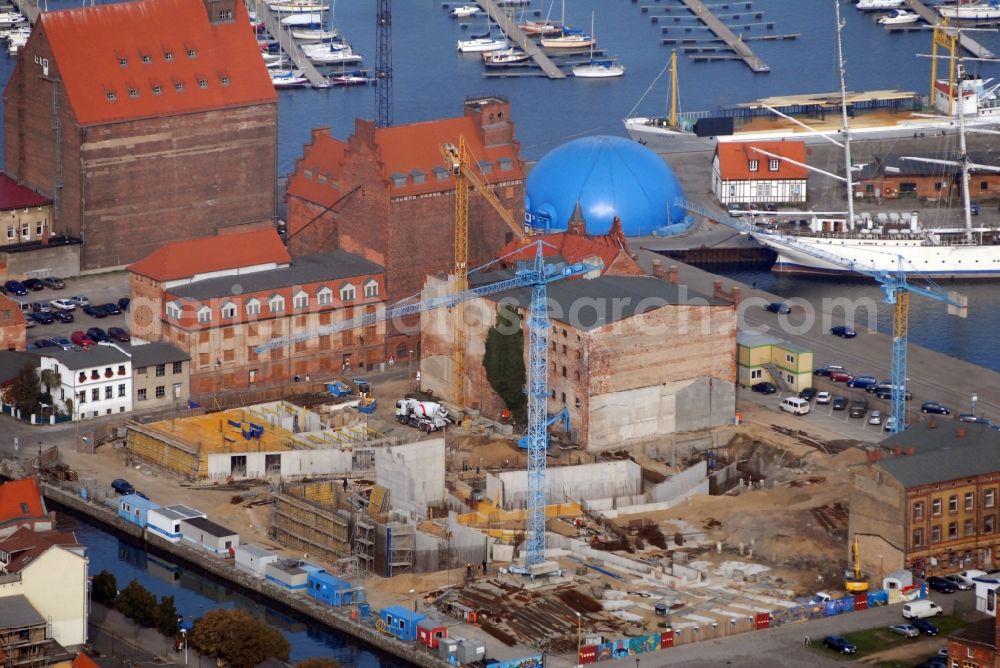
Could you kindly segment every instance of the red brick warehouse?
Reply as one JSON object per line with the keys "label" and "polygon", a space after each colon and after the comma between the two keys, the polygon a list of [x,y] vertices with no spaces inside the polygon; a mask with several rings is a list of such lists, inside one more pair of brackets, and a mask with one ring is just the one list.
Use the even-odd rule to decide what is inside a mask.
{"label": "red brick warehouse", "polygon": [[[507,100],[495,96],[466,100],[462,117],[377,129],[372,121],[357,119],[355,132],[344,142],[331,137],[327,128],[317,128],[289,178],[287,194],[289,247],[293,255],[343,249],[384,266],[389,303],[420,293],[426,276],[448,271],[454,267],[455,201],[456,180],[442,157],[441,148],[445,143],[458,144],[459,137],[464,135],[476,170],[517,222],[523,220],[525,171]],[[498,249],[513,239],[513,232],[485,199],[473,193],[469,196],[470,264],[474,267],[487,262]],[[390,334],[389,353],[399,359],[418,346],[415,330],[409,337]]]}
{"label": "red brick warehouse", "polygon": [[244,4],[233,0],[157,0],[153,2],[128,2],[41,13],[4,91],[5,170],[11,177],[53,199],[54,232],[84,239],[82,269],[122,266],[147,255],[166,242],[214,234],[222,228],[272,225],[275,217],[277,98],[256,45]]}

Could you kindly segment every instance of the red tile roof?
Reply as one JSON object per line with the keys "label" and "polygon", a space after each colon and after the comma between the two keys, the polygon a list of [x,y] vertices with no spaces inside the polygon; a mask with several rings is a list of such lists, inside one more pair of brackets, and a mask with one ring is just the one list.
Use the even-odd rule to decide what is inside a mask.
{"label": "red tile roof", "polygon": [[0,173],[0,210],[8,210],[26,207],[48,205],[53,201],[26,187],[22,186],[5,174]]}
{"label": "red tile roof", "polygon": [[[479,127],[474,117],[458,117],[375,129],[375,142],[383,168],[382,175],[390,184],[390,192],[394,195],[415,195],[454,189],[454,178],[450,176],[444,181],[437,181],[434,169],[446,167],[440,149],[445,143],[458,144],[460,136],[464,135],[472,162],[487,161],[492,164],[492,173],[479,175],[488,183],[523,179],[524,175],[517,143],[486,147],[482,140]],[[330,181],[338,181],[347,151],[347,144],[331,137],[325,128],[313,133],[313,141],[306,149],[289,180],[288,193],[328,207],[347,191],[331,187]],[[395,174],[405,174],[408,178],[406,184],[401,186],[394,185],[391,178]],[[511,171],[500,171],[499,158],[509,158],[512,167]],[[414,183],[413,170],[423,171],[424,183]],[[319,175],[326,175],[325,183],[319,181]],[[359,121],[357,125],[361,126],[368,121]]]}
{"label": "red tile roof", "polygon": [[36,481],[32,479],[6,481],[0,485],[0,522],[5,522],[17,518],[28,518],[32,517],[45,518],[46,514],[39,488]]}
{"label": "red tile roof", "polygon": [[72,532],[50,531],[35,531],[22,527],[5,539],[0,542],[0,550],[9,554],[11,558],[6,568],[7,572],[18,573],[35,559],[48,550],[55,546],[67,548],[83,548]]}
{"label": "red tile roof", "polygon": [[100,666],[87,655],[81,652],[74,659],[71,664],[72,668],[100,668]]}
{"label": "red tile roof", "polygon": [[274,229],[254,231],[214,236],[176,242],[164,246],[129,266],[129,271],[158,281],[178,280],[202,274],[271,263],[282,265],[290,262],[291,258],[280,237]]}
{"label": "red tile roof", "polygon": [[544,235],[534,236],[523,242],[516,240],[508,244],[497,253],[498,258],[502,257],[505,266],[512,266],[517,260],[530,260],[535,256],[536,250],[535,241],[544,241],[542,254],[546,257],[558,256],[569,263],[575,263],[591,257],[599,257],[604,263],[604,271],[608,269],[621,252],[630,255],[627,242],[624,238],[611,234],[600,236],[588,236],[567,232],[561,232]]}
{"label": "red tile roof", "polygon": [[[772,142],[719,142],[716,149],[719,160],[721,179],[726,180],[761,180],[806,179],[809,170],[780,159],[777,171],[769,171],[770,156],[753,150],[752,146],[802,163],[806,162],[805,143],[800,141],[776,141]],[[751,173],[749,166],[751,160],[758,160],[758,170]]]}
{"label": "red tile roof", "polygon": [[[22,58],[31,58],[33,41],[46,39],[51,46],[56,68],[65,86],[76,120],[85,126],[133,118],[170,115],[262,103],[276,103],[276,95],[259,52],[243,2],[235,2],[234,21],[210,24],[203,0],[148,0],[107,4],[41,13]],[[156,85],[161,93],[153,93]]]}

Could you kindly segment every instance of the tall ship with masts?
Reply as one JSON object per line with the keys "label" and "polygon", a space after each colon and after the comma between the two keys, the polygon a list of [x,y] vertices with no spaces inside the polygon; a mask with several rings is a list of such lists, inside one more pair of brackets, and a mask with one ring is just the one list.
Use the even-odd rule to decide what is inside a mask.
{"label": "tall ship with masts", "polygon": [[[969,193],[969,168],[1000,173],[1000,167],[972,164],[967,156],[965,136],[967,112],[973,112],[976,99],[976,79],[965,78],[961,62],[955,62],[957,31],[942,26],[934,31],[934,44],[948,47],[957,77],[944,82],[936,81],[935,89],[956,108],[944,107],[949,116],[954,116],[959,139],[959,157],[955,161],[913,157],[904,158],[913,161],[960,166],[964,211],[964,227],[924,228],[916,214],[868,217],[854,215],[850,142],[855,133],[848,121],[848,96],[842,95],[840,109],[845,162],[845,182],[847,189],[847,217],[842,219],[813,216],[805,229],[775,231],[762,228],[751,234],[757,241],[775,251],[778,256],[772,270],[777,273],[826,274],[844,274],[844,266],[825,261],[820,257],[779,242],[781,236],[792,234],[800,246],[813,247],[853,262],[859,267],[892,273],[901,270],[910,275],[944,279],[1000,279],[1000,229],[972,226]],[[840,79],[843,92],[844,80],[840,25],[838,19],[838,50],[840,54]]]}

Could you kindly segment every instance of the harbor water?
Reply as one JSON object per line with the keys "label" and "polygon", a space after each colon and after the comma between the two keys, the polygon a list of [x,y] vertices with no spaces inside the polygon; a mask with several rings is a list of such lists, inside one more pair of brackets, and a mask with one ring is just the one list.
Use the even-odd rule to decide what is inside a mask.
{"label": "harbor water", "polygon": [[[566,0],[566,23],[588,30],[593,12],[598,46],[626,66],[624,77],[608,79],[484,78],[479,54],[457,54],[456,40],[487,31],[484,15],[461,20],[452,19],[441,0],[398,0],[392,4],[394,123],[404,124],[458,115],[465,96],[496,93],[510,99],[524,158],[535,161],[560,144],[577,137],[598,134],[624,135],[623,117],[664,113],[669,78],[664,74],[671,48],[660,43],[665,26],[669,36],[708,37],[685,12],[640,11],[642,6],[679,7],[677,0]],[[733,1],[727,10],[713,6],[718,14],[742,14],[740,19],[725,18],[730,25],[753,24],[736,31],[747,37],[796,34],[798,39],[747,42],[770,67],[770,73],[756,75],[741,61],[697,63],[679,54],[680,103],[683,110],[697,111],[766,96],[837,91],[838,87],[833,0],[752,0],[752,12],[763,12],[761,19],[747,13],[746,2]],[[900,89],[929,94],[930,66],[930,30],[919,30],[890,34],[875,22],[876,15],[861,13],[850,3],[843,5],[847,89]],[[279,91],[278,177],[288,175],[314,127],[329,127],[333,135],[344,140],[352,131],[357,117],[372,118],[376,107],[374,86],[342,88]],[[948,320],[939,304],[914,299],[910,337],[917,343],[1000,371],[1000,361],[983,342],[983,333],[1000,331],[1000,298],[991,284],[960,287],[971,297],[968,321]],[[375,68],[375,0],[340,0],[334,3],[336,28],[365,59],[364,68]],[[831,292],[864,294],[878,301],[880,292],[873,284],[776,278],[766,273],[745,277],[782,295],[811,298]],[[524,19],[561,18],[560,0],[532,0],[531,8],[541,15],[525,14]],[[969,67],[988,78],[1000,76],[1000,63],[969,62]],[[1000,34],[976,31],[973,38],[1000,54]],[[7,80],[15,59],[0,56],[0,78]],[[81,6],[82,1],[48,0],[49,9]],[[881,307],[879,321],[885,331],[890,311]],[[884,142],[879,151],[892,152],[892,142]],[[673,15],[686,17],[676,23]]]}
{"label": "harbor water", "polygon": [[333,658],[343,665],[359,668],[403,668],[406,664],[390,657],[373,652],[357,644],[352,638],[333,632],[311,621],[302,621],[252,598],[227,583],[205,576],[134,546],[86,522],[77,521],[65,514],[60,514],[61,527],[75,531],[78,541],[87,547],[91,576],[105,570],[115,575],[120,590],[134,579],[158,597],[174,595],[177,611],[188,622],[192,622],[209,610],[217,608],[239,608],[264,621],[282,633],[291,644],[291,662],[318,656]]}

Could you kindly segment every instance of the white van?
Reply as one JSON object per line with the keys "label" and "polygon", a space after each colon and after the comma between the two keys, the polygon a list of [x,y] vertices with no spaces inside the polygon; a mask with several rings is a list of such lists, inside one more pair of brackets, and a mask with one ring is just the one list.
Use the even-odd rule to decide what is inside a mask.
{"label": "white van", "polygon": [[907,619],[925,618],[943,614],[943,609],[937,604],[930,600],[926,599],[922,600],[912,601],[904,604],[902,611],[903,617]]}
{"label": "white van", "polygon": [[780,405],[781,409],[797,415],[804,415],[810,411],[810,405],[808,401],[802,398],[796,397],[789,397],[784,399],[783,399]]}

